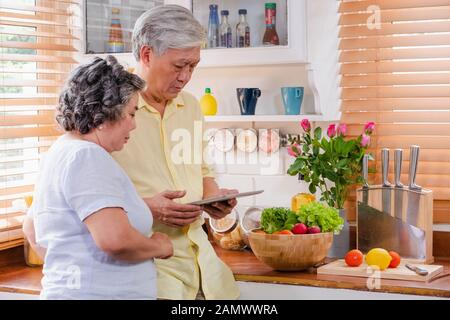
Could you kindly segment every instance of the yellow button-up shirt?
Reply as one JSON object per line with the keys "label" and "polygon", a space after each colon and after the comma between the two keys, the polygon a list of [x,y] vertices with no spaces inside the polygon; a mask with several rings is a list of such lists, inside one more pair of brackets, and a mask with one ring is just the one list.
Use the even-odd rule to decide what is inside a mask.
{"label": "yellow button-up shirt", "polygon": [[[163,116],[140,96],[136,116],[136,129],[131,132],[130,139],[122,151],[113,153],[113,156],[129,175],[141,197],[149,197],[166,190],[186,190],[188,194],[179,202],[186,203],[199,200],[203,197],[203,177],[213,177],[213,172],[203,159],[203,152],[205,145],[203,137],[203,117],[198,101],[190,94],[182,92],[174,99],[168,102]],[[236,299],[240,294],[231,271],[217,256],[202,227],[204,219],[200,218],[186,228],[174,228],[154,221],[153,231],[166,233],[172,241],[174,248],[174,255],[169,259],[155,259],[158,273],[158,298],[167,299],[195,299],[199,289],[200,281],[206,299]]]}

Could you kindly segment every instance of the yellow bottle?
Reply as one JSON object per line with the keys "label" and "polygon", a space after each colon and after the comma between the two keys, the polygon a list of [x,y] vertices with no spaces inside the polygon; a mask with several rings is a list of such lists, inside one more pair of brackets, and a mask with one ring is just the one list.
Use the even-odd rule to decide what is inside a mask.
{"label": "yellow bottle", "polygon": [[202,112],[205,116],[209,116],[214,115],[217,113],[217,102],[215,98],[211,95],[211,89],[206,87],[205,92],[200,101],[200,104]]}
{"label": "yellow bottle", "polygon": [[314,202],[316,200],[314,195],[306,193],[299,193],[292,197],[291,204],[291,209],[296,212],[301,206],[310,202]]}

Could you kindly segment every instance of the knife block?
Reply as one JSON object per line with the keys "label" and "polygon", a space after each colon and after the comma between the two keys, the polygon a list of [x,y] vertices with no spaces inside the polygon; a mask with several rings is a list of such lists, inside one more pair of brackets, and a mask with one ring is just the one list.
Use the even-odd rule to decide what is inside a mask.
{"label": "knife block", "polygon": [[392,187],[371,186],[367,188],[361,188],[357,190],[357,248],[364,252],[377,247],[398,252],[402,258],[407,258],[418,263],[432,263],[434,260],[432,252],[433,244],[433,194],[431,190],[423,189],[416,191],[405,188],[401,189]]}

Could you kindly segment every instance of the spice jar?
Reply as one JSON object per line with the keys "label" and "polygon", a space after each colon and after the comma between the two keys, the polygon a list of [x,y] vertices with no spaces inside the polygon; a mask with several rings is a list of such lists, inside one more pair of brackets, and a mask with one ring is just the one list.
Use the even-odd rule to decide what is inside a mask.
{"label": "spice jar", "polygon": [[251,128],[250,129],[238,130],[238,132],[236,140],[236,146],[240,151],[250,153],[256,150],[258,141],[257,134],[256,130]]}
{"label": "spice jar", "polygon": [[246,244],[244,241],[241,229],[239,226],[239,215],[236,209],[233,209],[231,213],[221,219],[210,218],[209,223],[212,235],[214,242],[222,248],[228,250],[241,250],[245,248]]}
{"label": "spice jar", "polygon": [[278,151],[280,146],[280,137],[278,129],[264,129],[260,130],[259,140],[258,145],[259,143],[259,149],[267,154],[274,153]]}

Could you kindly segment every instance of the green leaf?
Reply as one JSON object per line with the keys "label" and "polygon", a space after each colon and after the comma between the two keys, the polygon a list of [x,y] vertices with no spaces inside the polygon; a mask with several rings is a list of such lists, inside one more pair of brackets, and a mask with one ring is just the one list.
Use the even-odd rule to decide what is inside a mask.
{"label": "green leaf", "polygon": [[345,142],[342,138],[343,137],[339,137],[337,138],[336,138],[334,146],[335,146],[335,150],[338,155],[339,153],[339,155],[343,153],[343,150]]}
{"label": "green leaf", "polygon": [[326,138],[322,138],[321,143],[321,145],[325,152],[329,152],[331,151],[330,148],[330,143]]}
{"label": "green leaf", "polygon": [[305,154],[309,152],[309,146],[307,144],[303,144],[303,145],[302,149]]}
{"label": "green leaf", "polygon": [[353,140],[351,140],[346,142],[343,149],[343,153],[347,155],[347,154],[351,152],[355,145],[355,141]]}
{"label": "green leaf", "polygon": [[343,167],[347,166],[349,160],[347,159],[343,159],[339,161],[336,166],[338,168],[345,168]]}
{"label": "green leaf", "polygon": [[288,170],[288,174],[293,175],[299,174],[298,173],[299,171],[303,169],[304,165],[304,160],[300,158],[298,158],[293,162],[295,163],[291,164]]}
{"label": "green leaf", "polygon": [[317,190],[316,191],[316,186],[312,183],[310,183],[309,186],[309,192],[310,190],[311,194],[315,194]]}
{"label": "green leaf", "polygon": [[322,136],[322,131],[321,127],[317,127],[314,131],[314,138],[318,140],[320,140]]}
{"label": "green leaf", "polygon": [[314,156],[318,156],[320,151],[320,148],[318,146],[314,146],[313,149],[313,154]]}

